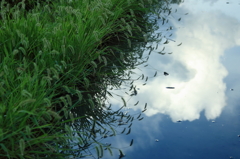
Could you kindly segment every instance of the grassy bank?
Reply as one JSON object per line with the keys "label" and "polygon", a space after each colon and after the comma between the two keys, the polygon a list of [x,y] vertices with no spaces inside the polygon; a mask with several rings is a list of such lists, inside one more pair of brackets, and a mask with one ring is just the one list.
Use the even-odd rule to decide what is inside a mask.
{"label": "grassy bank", "polygon": [[[82,131],[76,132],[67,124],[86,117],[85,112],[80,116],[70,112],[77,107],[85,107],[94,112],[99,109],[93,100],[93,96],[92,92],[97,91],[104,86],[111,83],[117,87],[119,85],[111,82],[101,86],[100,78],[104,83],[104,79],[116,77],[125,69],[113,68],[112,61],[117,60],[119,65],[133,56],[122,53],[116,54],[121,51],[115,46],[121,42],[125,42],[128,47],[131,48],[134,42],[146,42],[149,30],[153,24],[148,20],[146,15],[152,12],[148,6],[161,3],[148,0],[80,0],[62,0],[57,3],[53,2],[50,4],[34,4],[31,8],[26,11],[24,3],[10,7],[3,1],[1,2],[0,39],[0,122],[0,158],[63,158],[72,155],[69,151],[74,151],[70,141],[78,141],[82,146],[84,151],[87,146],[80,136],[86,136],[89,140],[89,133]],[[96,149],[101,157],[101,143]],[[133,67],[130,63],[125,68]],[[110,146],[104,146],[108,148],[111,153]],[[72,135],[78,133],[78,137]],[[98,100],[104,100],[99,97]]]}

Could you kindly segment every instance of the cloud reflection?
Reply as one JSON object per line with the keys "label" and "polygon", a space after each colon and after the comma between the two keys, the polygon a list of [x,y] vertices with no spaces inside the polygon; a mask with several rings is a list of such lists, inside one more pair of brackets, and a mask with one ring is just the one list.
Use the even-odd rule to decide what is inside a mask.
{"label": "cloud reflection", "polygon": [[[223,81],[228,73],[226,69],[221,62],[221,59],[225,51],[238,45],[240,45],[240,21],[229,16],[220,11],[200,11],[196,13],[191,12],[183,5],[178,9],[178,13],[182,13],[182,15],[189,12],[188,16],[184,16],[180,22],[176,19],[173,23],[174,39],[175,42],[165,45],[167,52],[174,52],[171,54],[160,55],[151,53],[148,64],[159,70],[157,78],[150,78],[145,86],[140,84],[136,86],[141,90],[139,90],[135,100],[130,100],[127,105],[134,105],[139,99],[141,103],[133,107],[134,110],[143,109],[145,103],[148,103],[147,111],[144,113],[148,116],[152,116],[160,113],[168,115],[171,117],[172,121],[176,122],[179,120],[187,120],[192,121],[200,118],[200,112],[203,112],[208,120],[217,118],[221,113],[226,104],[226,97],[225,93],[226,89],[226,85]],[[148,69],[144,74],[153,77],[155,72]],[[121,105],[121,100],[111,103],[114,104]],[[163,46],[159,46],[156,52],[161,51]],[[170,73],[168,76],[164,76],[164,72]],[[166,89],[166,87],[175,87],[175,89]],[[180,46],[176,46],[181,43],[183,44]],[[138,106],[142,104],[143,106]]]}
{"label": "cloud reflection", "polygon": [[[240,34],[239,21],[220,12],[206,12],[208,13],[194,14],[185,17],[184,24],[184,28],[177,30],[175,34],[176,36],[176,41],[182,42],[182,45],[178,47],[176,43],[169,47],[174,54],[164,56],[172,56],[172,64],[162,65],[160,57],[156,60],[157,56],[150,59],[149,63],[162,70],[167,70],[171,75],[164,77],[156,78],[145,86],[140,86],[138,98],[148,103],[148,110],[146,111],[146,115],[151,116],[158,113],[161,113],[169,115],[173,121],[182,120],[187,120],[191,121],[199,118],[202,111],[204,111],[207,119],[214,119],[220,115],[223,108],[226,104],[226,99],[225,94],[226,86],[223,80],[227,75],[227,71],[220,62],[220,59],[226,49],[233,47],[240,44],[239,38]],[[166,89],[166,87],[176,87],[172,90]],[[175,28],[180,26],[175,22]]]}

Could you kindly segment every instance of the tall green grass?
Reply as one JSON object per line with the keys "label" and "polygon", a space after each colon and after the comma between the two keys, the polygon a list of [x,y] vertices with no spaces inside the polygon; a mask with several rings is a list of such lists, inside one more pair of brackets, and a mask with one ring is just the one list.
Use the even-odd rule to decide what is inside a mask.
{"label": "tall green grass", "polygon": [[[0,141],[0,158],[62,158],[76,155],[72,142],[76,140],[82,149],[78,156],[83,156],[82,152],[93,143],[97,144],[96,148],[99,157],[104,155],[98,151],[105,145],[98,142],[91,131],[86,132],[86,128],[103,125],[114,134],[111,124],[113,120],[112,115],[121,115],[120,110],[116,112],[104,112],[109,109],[104,105],[105,97],[109,92],[104,91],[109,84],[118,87],[121,83],[115,81],[124,75],[124,69],[132,68],[137,61],[133,54],[127,54],[116,45],[123,42],[130,48],[137,42],[147,42],[148,33],[154,24],[148,18],[148,14],[153,13],[150,6],[162,4],[156,1],[122,0],[61,0],[50,4],[37,4],[27,11],[23,2],[11,7],[3,1],[1,2],[0,39]],[[71,128],[71,124],[77,121],[83,124],[75,125],[76,129]],[[77,107],[82,107],[81,112],[77,112]],[[104,146],[111,152],[110,146]]]}

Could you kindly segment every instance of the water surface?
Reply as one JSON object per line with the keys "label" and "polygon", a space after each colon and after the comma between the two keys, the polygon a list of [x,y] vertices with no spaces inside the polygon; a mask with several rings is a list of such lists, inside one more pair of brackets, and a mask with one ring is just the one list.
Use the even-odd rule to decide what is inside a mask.
{"label": "water surface", "polygon": [[[107,139],[107,142],[111,142],[113,146],[121,148],[129,159],[144,159],[148,158],[155,159],[163,158],[174,159],[225,159],[229,158],[240,159],[240,116],[240,107],[239,103],[240,87],[239,83],[240,73],[240,1],[236,0],[227,1],[223,0],[185,0],[185,2],[179,5],[172,5],[172,14],[168,17],[170,23],[163,25],[160,19],[159,21],[160,29],[154,34],[161,33],[165,38],[161,44],[149,43],[149,46],[159,47],[151,53],[147,67],[140,66],[134,71],[139,74],[143,73],[145,75],[144,80],[136,81],[138,95],[129,98],[127,111],[132,114],[141,112],[147,102],[147,110],[143,113],[144,119],[133,123],[130,135],[120,135],[115,138]],[[113,100],[115,107],[119,107],[122,103],[118,100]],[[134,145],[129,148],[130,139],[134,139]],[[165,55],[157,54],[164,48]],[[169,44],[163,44],[167,38]],[[137,101],[139,101],[139,105],[133,106]],[[174,89],[168,89],[165,87],[174,87]],[[167,31],[166,30],[169,26],[173,27]],[[158,74],[154,77],[156,70]],[[148,81],[145,80],[148,75]],[[166,71],[169,75],[164,74]]]}

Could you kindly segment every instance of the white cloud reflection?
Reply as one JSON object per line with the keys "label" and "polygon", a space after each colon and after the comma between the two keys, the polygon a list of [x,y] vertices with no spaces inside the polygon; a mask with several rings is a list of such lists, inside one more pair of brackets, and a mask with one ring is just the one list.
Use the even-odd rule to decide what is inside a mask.
{"label": "white cloud reflection", "polygon": [[[136,85],[140,89],[137,98],[144,102],[148,103],[148,110],[145,112],[147,116],[151,116],[160,113],[169,115],[173,121],[182,120],[187,120],[192,121],[199,118],[202,111],[204,111],[205,115],[208,120],[217,118],[221,113],[226,103],[226,99],[225,95],[226,85],[223,80],[227,75],[227,71],[221,63],[220,60],[223,55],[225,50],[240,44],[240,25],[239,21],[226,15],[219,11],[215,12],[207,12],[199,14],[190,14],[184,17],[184,20],[182,26],[178,22],[174,23],[175,28],[183,27],[174,33],[176,37],[175,39],[178,43],[172,43],[172,45],[165,45],[174,53],[170,55],[168,54],[163,56],[159,55],[154,55],[150,56],[149,63],[159,70],[166,71],[171,75],[154,78],[145,85]],[[175,89],[166,89],[166,87],[175,87]],[[175,46],[180,43],[180,42],[184,43],[180,46]],[[166,59],[171,62],[166,64]],[[135,110],[141,107],[134,107]],[[160,46],[159,51],[162,49]],[[149,74],[146,71],[145,74]]]}
{"label": "white cloud reflection", "polygon": [[[184,28],[176,31],[176,41],[179,41],[183,43],[180,47],[171,47],[173,54],[164,56],[170,56],[174,59],[172,63],[165,66],[158,63],[158,68],[169,70],[170,76],[162,78],[156,78],[145,86],[142,86],[138,96],[143,100],[143,97],[149,105],[146,115],[151,116],[158,113],[163,113],[169,115],[173,121],[182,120],[187,120],[191,121],[199,118],[202,111],[205,111],[205,115],[207,119],[213,119],[219,116],[223,108],[226,104],[226,99],[225,94],[226,86],[223,80],[226,76],[227,72],[223,65],[220,63],[220,59],[226,49],[233,47],[240,44],[240,23],[235,19],[231,18],[220,12],[208,12],[200,14],[192,14],[185,17]],[[157,63],[154,56],[150,62],[151,63]],[[169,90],[165,88],[169,86],[176,88],[173,90]],[[174,71],[179,69],[180,66],[182,70],[178,72]],[[185,78],[181,78],[184,73]],[[161,60],[157,62],[161,64]],[[175,26],[178,27],[176,22]]]}
{"label": "white cloud reflection", "polygon": [[[224,66],[221,63],[221,59],[227,49],[240,45],[240,22],[236,19],[220,11],[201,11],[194,13],[187,9],[187,7],[183,5],[178,9],[181,14],[190,13],[186,16],[184,16],[180,22],[176,21],[174,22],[174,28],[178,28],[174,34],[176,43],[167,44],[166,47],[174,54],[156,55],[151,55],[148,62],[155,68],[163,72],[164,71],[168,72],[170,75],[165,77],[163,74],[147,82],[147,85],[136,85],[140,89],[135,99],[148,104],[147,110],[145,113],[148,117],[160,113],[169,115],[173,121],[184,120],[192,121],[199,118],[202,111],[208,120],[217,118],[221,113],[226,103],[226,97],[225,93],[226,89],[226,85],[223,81],[228,73]],[[143,109],[144,105],[139,107],[133,107],[133,109]],[[175,87],[175,89],[166,89],[166,87]],[[177,45],[182,42],[182,46],[177,46]],[[129,105],[134,105],[130,100]],[[143,74],[150,74],[149,71]],[[162,47],[159,47],[159,51],[161,51]],[[150,76],[154,76],[152,71]]]}

